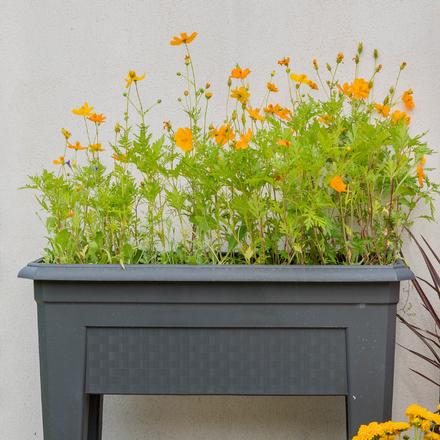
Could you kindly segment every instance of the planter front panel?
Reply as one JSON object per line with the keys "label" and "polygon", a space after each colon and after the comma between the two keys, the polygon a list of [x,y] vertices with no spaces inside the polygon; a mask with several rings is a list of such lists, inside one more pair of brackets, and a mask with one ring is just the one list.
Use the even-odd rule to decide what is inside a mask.
{"label": "planter front panel", "polygon": [[87,328],[87,354],[86,393],[95,394],[222,394],[245,395],[343,395],[347,393],[346,350],[345,329],[240,329],[194,328]]}

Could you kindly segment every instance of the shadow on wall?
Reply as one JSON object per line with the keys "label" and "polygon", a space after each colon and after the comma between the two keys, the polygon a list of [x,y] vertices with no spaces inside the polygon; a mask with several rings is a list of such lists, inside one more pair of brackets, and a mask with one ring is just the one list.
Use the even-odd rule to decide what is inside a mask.
{"label": "shadow on wall", "polygon": [[110,440],[190,440],[200,439],[207,440],[315,440],[322,437],[328,440],[346,440],[345,396],[314,397],[278,396],[105,396],[103,419],[103,439]]}

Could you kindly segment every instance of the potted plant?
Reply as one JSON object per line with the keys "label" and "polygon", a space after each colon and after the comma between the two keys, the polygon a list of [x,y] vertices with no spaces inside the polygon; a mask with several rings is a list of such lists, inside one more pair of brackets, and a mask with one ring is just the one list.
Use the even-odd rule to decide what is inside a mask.
{"label": "potted plant", "polygon": [[[188,125],[175,128],[170,121],[163,123],[166,134],[156,140],[145,125],[148,110],[141,101],[140,83],[146,77],[130,70],[126,82],[124,122],[115,126],[115,140],[109,143],[115,165],[107,168],[98,128],[107,120],[86,103],[72,112],[85,120],[85,143],[63,129],[64,153],[54,162],[59,172],[44,170],[25,187],[41,191],[38,201],[47,214],[48,245],[41,260],[29,264],[18,276],[33,279],[39,319],[40,361],[45,439],[99,439],[103,394],[326,394],[347,396],[348,432],[351,437],[363,422],[389,418],[391,410],[396,306],[399,295],[399,281],[414,277],[399,258],[403,229],[412,225],[411,213],[421,199],[430,206],[439,187],[425,175],[425,160],[432,152],[419,136],[411,137],[408,132],[409,117],[394,106],[414,107],[411,89],[397,96],[397,81],[380,105],[373,100],[373,85],[382,67],[376,64],[370,79],[359,78],[360,43],[356,57],[354,81],[340,84],[335,74],[345,58],[339,53],[334,67],[327,64],[327,79],[322,77],[317,61],[312,60],[319,86],[305,75],[291,72],[288,57],[277,62],[286,70],[290,104],[280,105],[272,71],[261,106],[252,105],[248,70],[235,66],[228,80],[226,119],[218,125],[208,124],[207,116],[211,99],[210,85],[198,83],[188,46],[198,34],[180,34],[170,44],[186,47],[183,78],[187,87],[179,101],[188,117]],[[139,119],[131,124],[132,110]]]}

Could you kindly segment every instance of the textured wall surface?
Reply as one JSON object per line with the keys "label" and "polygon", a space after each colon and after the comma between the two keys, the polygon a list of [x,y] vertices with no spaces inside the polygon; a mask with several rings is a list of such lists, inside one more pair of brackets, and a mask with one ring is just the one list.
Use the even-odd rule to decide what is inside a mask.
{"label": "textured wall surface", "polygon": [[[0,246],[0,440],[43,440],[40,403],[36,310],[30,281],[16,278],[19,269],[38,256],[45,244],[43,225],[35,214],[38,206],[31,192],[16,190],[27,183],[27,175],[37,173],[44,167],[55,169],[51,162],[63,152],[62,126],[73,133],[75,139],[85,139],[82,121],[70,112],[86,101],[108,117],[101,130],[101,139],[113,140],[113,125],[123,119],[125,78],[129,70],[147,74],[139,88],[146,104],[162,99],[163,103],[150,112],[149,125],[159,138],[164,120],[170,120],[177,126],[186,122],[177,102],[187,85],[175,73],[183,68],[184,47],[170,47],[169,40],[181,32],[199,32],[190,47],[200,83],[210,82],[212,94],[210,119],[221,123],[227,90],[226,81],[236,63],[250,70],[251,92],[261,100],[271,71],[276,69],[275,83],[280,86],[279,101],[286,102],[288,97],[284,71],[276,62],[284,56],[291,58],[292,73],[305,73],[314,79],[312,59],[316,58],[321,65],[334,61],[338,52],[346,54],[340,77],[344,81],[352,81],[354,73],[352,58],[360,41],[364,44],[360,76],[369,77],[373,63],[372,52],[377,47],[383,68],[378,78],[375,97],[393,85],[401,62],[408,62],[400,81],[400,92],[412,88],[416,107],[412,112],[411,130],[413,134],[427,131],[426,142],[439,152],[440,88],[437,81],[440,68],[440,3],[436,0],[297,0],[234,0],[211,1],[151,0],[22,0],[17,2],[2,0],[0,13],[1,137]],[[167,439],[344,439],[344,399],[311,397],[172,397],[121,396],[108,398],[105,405],[104,440]],[[404,409],[414,402],[434,409],[438,399],[438,390],[408,370],[411,366],[435,379],[437,373],[397,346],[394,409],[394,420],[404,420]],[[425,315],[406,282],[402,291],[402,305],[412,303],[412,319],[420,325],[426,325]],[[427,236],[436,250],[440,248],[439,226],[420,220],[414,227],[415,233]],[[425,275],[422,260],[408,239],[405,246],[407,259],[418,274]],[[398,324],[398,342],[417,349],[420,344]],[[426,167],[440,168],[439,155],[434,155]],[[432,171],[429,176],[440,181],[439,171]],[[416,214],[423,214],[425,208],[421,206]]]}

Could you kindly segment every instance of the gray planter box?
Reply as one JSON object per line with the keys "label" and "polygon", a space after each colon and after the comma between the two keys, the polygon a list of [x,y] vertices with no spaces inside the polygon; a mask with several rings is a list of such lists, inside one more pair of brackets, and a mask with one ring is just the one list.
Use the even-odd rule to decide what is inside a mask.
{"label": "gray planter box", "polygon": [[375,421],[381,422],[391,419],[394,362],[396,307],[399,297],[399,281],[414,278],[413,274],[403,263],[393,266],[126,266],[126,270],[114,265],[47,265],[33,262],[19,272],[19,277],[33,279],[38,312],[41,381],[44,434],[45,440],[100,440],[103,394],[238,395],[346,395],[348,438],[354,437],[360,425]]}

